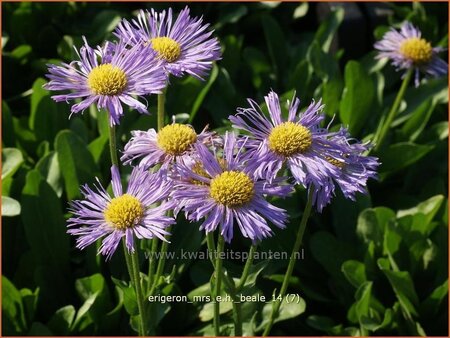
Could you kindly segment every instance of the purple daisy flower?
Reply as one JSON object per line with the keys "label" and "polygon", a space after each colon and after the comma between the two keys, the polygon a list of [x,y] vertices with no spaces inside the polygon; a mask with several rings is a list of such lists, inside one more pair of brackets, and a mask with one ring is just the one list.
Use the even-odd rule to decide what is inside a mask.
{"label": "purple daisy flower", "polygon": [[[173,202],[166,200],[173,185],[164,178],[162,174],[152,173],[136,167],[132,171],[126,193],[123,192],[119,171],[116,166],[111,166],[113,198],[110,196],[100,183],[95,188],[96,192],[84,184],[81,190],[86,199],[72,201],[70,211],[75,215],[68,220],[68,233],[77,236],[77,247],[83,249],[97,240],[104,237],[99,252],[109,259],[115,251],[121,239],[125,238],[127,249],[131,252],[135,251],[134,236],[140,239],[146,238],[150,239],[156,237],[165,241],[164,236],[170,234],[163,229],[174,223],[174,218],[166,216],[166,212],[173,207]],[[159,206],[153,208],[152,204],[162,202]]]}
{"label": "purple daisy flower", "polygon": [[268,220],[279,228],[284,228],[288,217],[286,211],[267,202],[264,196],[274,196],[285,197],[294,189],[281,178],[275,179],[270,183],[264,179],[258,179],[242,159],[243,146],[238,146],[235,134],[226,133],[224,140],[223,153],[220,158],[211,153],[204,144],[196,144],[200,166],[196,168],[178,164],[178,171],[182,179],[175,183],[175,190],[171,195],[178,204],[174,212],[184,209],[187,219],[194,221],[204,220],[199,229],[209,233],[219,227],[221,233],[228,243],[233,237],[233,229],[235,222],[244,236],[254,241],[270,236],[272,232],[268,224]]}
{"label": "purple daisy flower", "polygon": [[370,144],[360,142],[351,138],[346,128],[341,128],[339,132],[335,133],[330,137],[330,141],[334,143],[334,147],[340,149],[342,156],[339,160],[331,157],[326,160],[338,168],[338,175],[329,177],[327,181],[319,188],[313,185],[309,188],[314,190],[314,199],[316,207],[320,211],[330,202],[331,198],[334,194],[335,184],[339,186],[344,196],[354,201],[356,192],[367,193],[366,186],[368,178],[377,178],[377,174],[376,170],[379,165],[378,158],[370,156],[365,156],[364,153],[370,148]]}
{"label": "purple daisy flower", "polygon": [[199,143],[212,143],[217,137],[212,133],[207,131],[206,128],[198,135],[192,126],[178,123],[174,123],[163,127],[158,133],[154,128],[147,131],[132,131],[132,137],[125,146],[121,160],[126,166],[136,159],[140,159],[139,166],[146,168],[152,167],[157,164],[167,165],[191,157],[195,151],[194,146]]}
{"label": "purple daisy flower", "polygon": [[152,8],[150,12],[141,10],[136,20],[131,23],[124,19],[118,26],[115,31],[115,35],[131,44],[150,44],[153,49],[157,52],[160,58],[166,61],[165,67],[170,74],[179,77],[185,74],[189,74],[200,79],[208,73],[212,66],[212,62],[221,58],[221,50],[219,42],[216,38],[211,37],[213,31],[206,31],[210,24],[202,24],[203,19],[190,17],[190,9],[187,7],[181,11],[173,24],[173,14],[171,8],[158,14]]}
{"label": "purple daisy flower", "polygon": [[78,53],[80,61],[74,61],[69,64],[64,63],[60,66],[49,65],[49,72],[47,76],[51,81],[44,86],[49,90],[69,90],[73,93],[51,96],[56,101],[67,101],[81,98],[82,102],[72,105],[71,110],[72,114],[82,112],[92,104],[96,103],[99,109],[105,109],[109,111],[111,125],[119,124],[119,120],[123,113],[122,103],[142,113],[148,114],[146,106],[133,97],[162,92],[167,83],[167,75],[162,68],[162,62],[154,51],[149,50],[143,46],[137,45],[128,50],[124,42],[115,43],[107,42],[103,47],[91,48],[83,37],[85,44]]}
{"label": "purple daisy flower", "polygon": [[241,129],[251,134],[251,139],[246,142],[247,156],[255,159],[248,164],[258,177],[265,177],[269,179],[274,178],[285,162],[286,163],[297,183],[307,187],[312,180],[316,186],[320,186],[331,176],[338,174],[338,168],[328,162],[325,158],[330,157],[343,160],[339,151],[328,138],[330,134],[318,125],[324,120],[324,115],[319,113],[323,107],[320,102],[312,102],[305,112],[297,114],[300,101],[295,96],[289,104],[287,121],[283,121],[279,97],[275,92],[271,91],[265,99],[271,120],[266,117],[254,100],[249,99],[250,108],[237,108],[237,115],[228,117],[235,128]]}
{"label": "purple daisy flower", "polygon": [[392,63],[398,70],[403,69],[407,70],[413,68],[415,69],[415,82],[416,88],[419,84],[419,70],[430,76],[438,77],[447,74],[448,70],[448,65],[445,61],[438,57],[438,53],[445,49],[438,47],[433,48],[429,42],[421,37],[421,32],[410,23],[406,21],[398,31],[393,28],[383,36],[382,40],[375,43],[374,47],[380,51],[376,58],[387,58],[391,59]]}

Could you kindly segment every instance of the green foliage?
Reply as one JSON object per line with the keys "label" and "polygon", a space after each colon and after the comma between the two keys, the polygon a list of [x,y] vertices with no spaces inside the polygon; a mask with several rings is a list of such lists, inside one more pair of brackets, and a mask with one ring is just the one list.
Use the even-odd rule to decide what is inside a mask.
{"label": "green foliage", "polygon": [[[2,3],[2,65],[4,82],[2,108],[2,230],[3,241],[2,312],[3,335],[136,335],[139,318],[135,296],[120,252],[108,262],[96,254],[98,243],[83,252],[75,248],[75,242],[66,232],[68,202],[80,198],[80,185],[93,183],[96,177],[107,186],[110,178],[107,115],[93,107],[69,119],[70,106],[64,102],[54,103],[50,92],[43,88],[48,63],[70,62],[78,57],[72,47],[80,48],[83,34],[93,45],[113,37],[112,32],[121,17],[129,18],[140,8],[166,9],[164,3]],[[332,204],[311,218],[304,239],[304,259],[298,260],[287,293],[299,296],[297,302],[283,302],[272,333],[280,336],[299,335],[448,335],[448,256],[448,165],[448,78],[422,80],[419,87],[409,86],[383,147],[375,155],[380,158],[379,180],[370,182],[367,195],[358,194],[355,202],[346,200],[337,192]],[[215,64],[204,82],[190,77],[172,78],[167,95],[167,122],[174,116],[177,121],[192,124],[198,132],[206,126],[217,132],[230,129],[228,118],[239,107],[247,107],[247,96],[263,103],[263,97],[273,88],[281,97],[291,99],[295,90],[303,110],[313,99],[323,101],[327,118],[322,126],[345,124],[356,138],[372,140],[392,104],[400,84],[400,76],[386,60],[376,60],[371,38],[379,39],[391,26],[410,19],[435,46],[447,47],[447,4],[388,4],[394,13],[383,26],[376,27],[367,34],[366,55],[351,59],[351,50],[342,50],[340,30],[348,14],[337,4],[323,20],[316,20],[316,3],[268,3],[190,3],[192,12],[211,24],[222,46],[223,58]],[[188,258],[168,260],[155,292],[163,295],[186,295],[192,303],[145,303],[152,315],[147,318],[157,335],[214,335],[212,323],[213,311],[211,302],[194,302],[194,296],[209,296],[212,271],[210,261]],[[257,259],[240,294],[247,296],[266,296],[267,302],[242,302],[243,334],[253,336],[262,333],[273,304],[272,293],[281,286],[288,260]],[[288,211],[290,222],[285,230],[275,229],[275,236],[259,245],[258,252],[290,251],[304,204],[305,191],[300,189],[290,199],[273,202]],[[168,249],[178,255],[183,251],[204,252],[206,245],[198,223],[187,222],[180,214]],[[156,125],[156,96],[148,98],[150,117],[127,110],[117,131],[118,149],[122,150],[133,129],[146,130]],[[233,334],[232,302],[221,303],[222,335]],[[224,261],[227,280],[236,284],[245,262],[238,260]],[[250,242],[237,235],[228,249],[247,252]],[[141,271],[148,273],[148,262],[141,257]],[[173,3],[174,12],[180,11],[186,4]],[[142,274],[144,285],[149,276]],[[147,250],[151,243],[142,243]]]}

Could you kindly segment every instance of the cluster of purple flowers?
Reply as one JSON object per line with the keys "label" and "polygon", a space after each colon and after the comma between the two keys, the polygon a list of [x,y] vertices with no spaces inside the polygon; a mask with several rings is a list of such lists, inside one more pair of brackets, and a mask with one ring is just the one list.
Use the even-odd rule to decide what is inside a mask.
{"label": "cluster of purple flowers", "polygon": [[[139,238],[163,237],[165,227],[174,222],[173,218],[165,216],[167,210],[172,209],[176,215],[182,210],[188,220],[201,222],[200,229],[208,233],[218,229],[228,243],[232,240],[236,228],[245,236],[255,242],[273,234],[270,224],[283,229],[288,221],[287,211],[270,203],[267,198],[274,196],[284,198],[293,193],[295,183],[313,191],[314,203],[319,212],[331,201],[337,185],[347,198],[354,199],[357,192],[365,192],[367,179],[376,177],[377,159],[363,154],[369,149],[369,145],[351,139],[347,130],[343,127],[336,133],[320,126],[324,118],[321,102],[311,103],[304,112],[299,113],[299,101],[295,96],[288,107],[288,119],[282,120],[282,105],[277,94],[271,91],[265,98],[269,117],[264,114],[262,110],[253,100],[249,100],[250,108],[238,108],[238,114],[229,117],[235,128],[243,130],[246,134],[227,133],[222,137],[205,129],[198,135],[191,125],[173,123],[160,130],[136,131],[125,147],[121,159],[123,164],[135,164],[127,193],[123,195],[116,169],[112,168],[114,199],[101,187],[95,192],[84,186],[85,200],[72,202],[72,211],[75,216],[69,220],[70,233],[79,235],[78,244],[82,248],[108,233],[99,252],[107,254],[113,252],[122,236],[126,236],[128,249],[133,250],[132,234]],[[156,208],[150,206],[157,201],[166,201]],[[284,167],[290,171],[286,176],[280,176]]]}
{"label": "cluster of purple flowers", "polygon": [[131,23],[124,19],[113,33],[119,38],[119,42],[108,42],[93,49],[84,38],[84,46],[76,50],[80,60],[58,66],[49,65],[49,82],[45,87],[50,90],[70,90],[74,93],[54,96],[54,101],[67,101],[77,99],[83,100],[72,106],[71,113],[80,113],[96,102],[98,109],[109,110],[111,125],[117,125],[123,113],[122,103],[142,113],[148,113],[146,106],[135,98],[150,94],[161,93],[168,83],[169,73],[178,77],[189,74],[201,79],[212,66],[212,62],[219,59],[221,55],[220,44],[216,38],[211,37],[212,31],[207,32],[208,24],[203,24],[201,19],[190,17],[187,6],[173,22],[173,14],[171,9],[160,13],[143,11]]}
{"label": "cluster of purple flowers", "polygon": [[[71,202],[73,217],[68,220],[69,233],[78,236],[77,245],[81,249],[103,237],[99,252],[109,257],[113,254],[122,238],[129,251],[134,252],[134,238],[159,238],[166,241],[166,228],[176,220],[166,212],[173,209],[175,217],[182,210],[188,220],[201,222],[200,229],[208,233],[218,229],[228,243],[232,240],[236,224],[243,236],[255,242],[272,235],[271,223],[280,228],[286,227],[288,216],[285,210],[270,203],[268,197],[285,198],[292,193],[296,184],[310,191],[316,209],[320,212],[330,202],[338,186],[345,197],[354,200],[357,192],[365,193],[367,180],[376,177],[377,157],[365,156],[371,145],[351,138],[346,127],[333,131],[323,125],[325,117],[321,101],[311,103],[302,113],[299,109],[300,100],[294,96],[285,106],[273,90],[265,98],[266,113],[255,101],[248,99],[248,108],[238,108],[237,113],[229,118],[235,129],[242,131],[241,135],[231,132],[221,136],[205,129],[198,134],[192,126],[173,122],[160,130],[132,131],[132,137],[123,149],[121,159],[123,165],[134,165],[126,192],[123,191],[118,167],[112,166],[112,195],[100,184],[93,189],[85,186],[81,189],[85,199]],[[82,112],[92,104],[109,112],[111,126],[119,124],[124,104],[142,113],[148,113],[147,107],[137,99],[148,94],[162,93],[167,86],[169,74],[179,77],[187,74],[202,79],[221,56],[220,44],[199,18],[191,18],[187,6],[174,21],[172,11],[141,11],[136,20],[120,22],[115,32],[118,42],[108,42],[94,49],[85,41],[78,53],[80,60],[58,66],[50,65],[46,88],[52,90],[70,90],[71,93],[52,97],[57,101],[81,100],[70,108],[73,113]],[[397,67],[421,69],[432,75],[440,73],[444,66],[434,55],[440,50],[431,47],[412,26],[404,26],[400,33],[392,30],[376,47],[383,51],[381,57],[389,56]]]}

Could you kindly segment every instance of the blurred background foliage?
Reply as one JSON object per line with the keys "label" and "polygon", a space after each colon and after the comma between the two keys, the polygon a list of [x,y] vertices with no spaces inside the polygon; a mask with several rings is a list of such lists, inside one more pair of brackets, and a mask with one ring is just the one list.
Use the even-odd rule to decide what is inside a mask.
{"label": "blurred background foliage", "polygon": [[[141,8],[165,9],[166,3],[3,3],[2,8],[2,273],[2,319],[4,335],[134,335],[137,309],[120,252],[109,263],[97,256],[95,246],[82,252],[74,248],[74,241],[64,232],[68,201],[80,197],[79,185],[93,182],[95,175],[104,183],[109,180],[108,140],[105,113],[92,109],[69,119],[69,105],[52,102],[49,91],[43,90],[47,63],[71,62],[76,56],[72,46],[80,48],[83,34],[93,46],[113,37],[112,31],[121,18],[130,18]],[[448,91],[447,78],[425,80],[418,88],[410,86],[385,146],[378,154],[382,163],[379,181],[370,182],[368,196],[359,195],[355,204],[338,195],[331,205],[311,219],[304,242],[305,259],[297,262],[289,291],[302,297],[300,304],[284,304],[273,335],[448,335],[448,211],[447,207],[448,147]],[[412,21],[435,46],[448,47],[448,3],[240,3],[234,3],[191,3],[192,13],[210,23],[223,48],[223,59],[216,64],[204,83],[192,78],[171,79],[166,110],[179,121],[192,123],[199,132],[206,124],[219,131],[231,128],[227,118],[250,97],[260,103],[271,88],[287,99],[296,91],[305,108],[312,98],[322,98],[329,121],[346,124],[356,138],[370,139],[392,103],[402,75],[385,62],[374,60],[373,44],[392,25],[397,27],[404,20]],[[153,303],[151,320],[159,335],[212,335],[212,306],[207,304]],[[158,292],[167,295],[208,295],[211,272],[210,262],[187,259],[169,261]],[[269,298],[274,288],[280,288],[287,261],[258,261],[243,292],[249,295],[264,294]],[[275,202],[289,210],[291,225],[260,245],[259,250],[290,251],[305,198],[304,191],[299,190],[291,199]],[[168,250],[205,251],[205,245],[197,224],[189,224],[180,217]],[[128,140],[132,129],[144,130],[155,126],[156,96],[148,99],[151,116],[141,116],[134,111],[127,112],[119,127],[120,147]],[[243,305],[244,334],[259,335],[267,320],[268,305],[249,302]],[[231,305],[222,306],[224,334],[232,334]],[[231,275],[239,275],[243,262],[226,261],[225,266]],[[247,250],[249,242],[240,237],[228,249]],[[176,12],[186,4],[171,3]],[[147,269],[145,260],[141,259],[143,272]]]}

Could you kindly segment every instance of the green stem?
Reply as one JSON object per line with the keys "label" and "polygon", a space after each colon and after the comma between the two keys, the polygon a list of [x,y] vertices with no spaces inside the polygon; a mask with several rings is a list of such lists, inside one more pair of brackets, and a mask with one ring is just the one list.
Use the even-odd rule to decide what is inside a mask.
{"label": "green stem", "polygon": [[[115,130],[115,126],[111,126],[111,125],[108,118],[109,134],[109,144],[111,161],[112,165],[118,166],[119,164],[117,155],[116,136]],[[109,117],[109,112],[108,115]]]}
{"label": "green stem", "polygon": [[400,89],[388,114],[380,130],[379,136],[374,139],[375,147],[374,151],[378,151],[381,147],[393,121],[398,111],[400,105],[409,83],[412,77],[414,71],[413,69],[409,69],[406,74],[401,85]]}
{"label": "green stem", "polygon": [[[149,292],[149,295],[152,295],[156,288],[160,277],[163,272],[165,264],[166,257],[165,253],[167,252],[168,246],[168,242],[164,241],[161,246],[161,252],[158,263],[155,275],[153,277],[151,282],[149,279],[149,283],[152,285]],[[157,109],[157,127],[158,131],[164,127],[165,119],[165,104],[166,88],[164,88],[161,94],[158,94]],[[156,252],[157,245],[153,242],[152,246],[152,252]],[[154,264],[156,264],[156,260],[152,260],[155,262],[150,261],[150,265],[154,270]],[[170,233],[170,227],[166,229]],[[149,275],[154,273],[150,270]],[[153,241],[157,241],[156,237]],[[155,248],[155,251],[153,251],[153,248]]]}
{"label": "green stem", "polygon": [[140,275],[139,258],[137,252],[131,254],[126,251],[131,258],[133,269],[133,282],[135,289],[138,306],[141,322],[140,332],[140,336],[146,336],[147,332],[147,318],[145,313],[145,309],[144,300],[142,289]]}
{"label": "green stem", "polygon": [[279,310],[286,293],[293,271],[295,264],[295,258],[296,254],[299,250],[302,243],[303,236],[306,228],[307,222],[311,212],[313,199],[313,189],[310,189],[306,206],[305,207],[295,241],[291,254],[290,259],[287,270],[285,274],[279,296],[283,300],[279,301],[276,301],[273,303],[272,310],[269,322],[264,331],[263,336],[268,336],[273,325],[275,319],[278,315]]}
{"label": "green stem", "polygon": [[130,255],[129,256],[128,250],[126,246],[125,239],[122,240],[124,250],[124,254],[128,271],[130,278],[131,281],[133,281],[134,271],[133,272],[133,267]]}
{"label": "green stem", "polygon": [[216,251],[214,240],[214,234],[213,232],[209,232],[207,233],[206,234],[207,245],[208,251],[209,251],[208,256],[210,259],[214,269],[215,269],[215,261],[213,257],[210,255]]}
{"label": "green stem", "polygon": [[[169,242],[165,241],[162,244],[158,263],[156,272],[154,276],[152,288],[150,290],[149,295],[153,295],[153,294],[155,290],[158,285],[159,278],[160,278],[164,270],[166,258],[167,249],[168,249]],[[169,232],[171,231],[171,227],[169,227],[165,230]]]}
{"label": "green stem", "polygon": [[220,302],[217,301],[218,296],[220,296],[221,291],[222,269],[222,263],[221,254],[223,251],[225,242],[223,237],[219,232],[218,239],[216,256],[215,265],[215,286],[213,295],[214,307],[214,318],[213,322],[214,326],[214,331],[216,336],[220,336]]}
{"label": "green stem", "polygon": [[233,318],[235,331],[234,334],[236,336],[242,336],[242,312],[241,305],[239,301],[236,297],[240,292],[244,286],[249,274],[253,261],[255,251],[258,245],[252,244],[249,251],[249,255],[247,259],[240,279],[232,297],[233,299]]}
{"label": "green stem", "polygon": [[166,89],[163,89],[162,93],[160,94],[158,94],[157,109],[157,127],[158,131],[162,129],[164,127],[165,121],[165,103]]}
{"label": "green stem", "polygon": [[238,285],[236,289],[236,293],[239,293],[242,289],[248,277],[253,261],[253,259],[257,246],[256,244],[252,244],[249,251],[249,255],[245,264],[242,275],[239,281]]}
{"label": "green stem", "polygon": [[147,292],[149,292],[151,288],[152,285],[155,272],[156,259],[155,254],[158,248],[158,238],[154,238],[150,241],[152,242],[151,250],[151,254],[149,258],[149,264],[148,279]]}
{"label": "green stem", "polygon": [[234,331],[234,335],[235,337],[242,336],[243,331],[242,330],[242,314],[241,303],[237,300],[233,299],[233,311]]}

